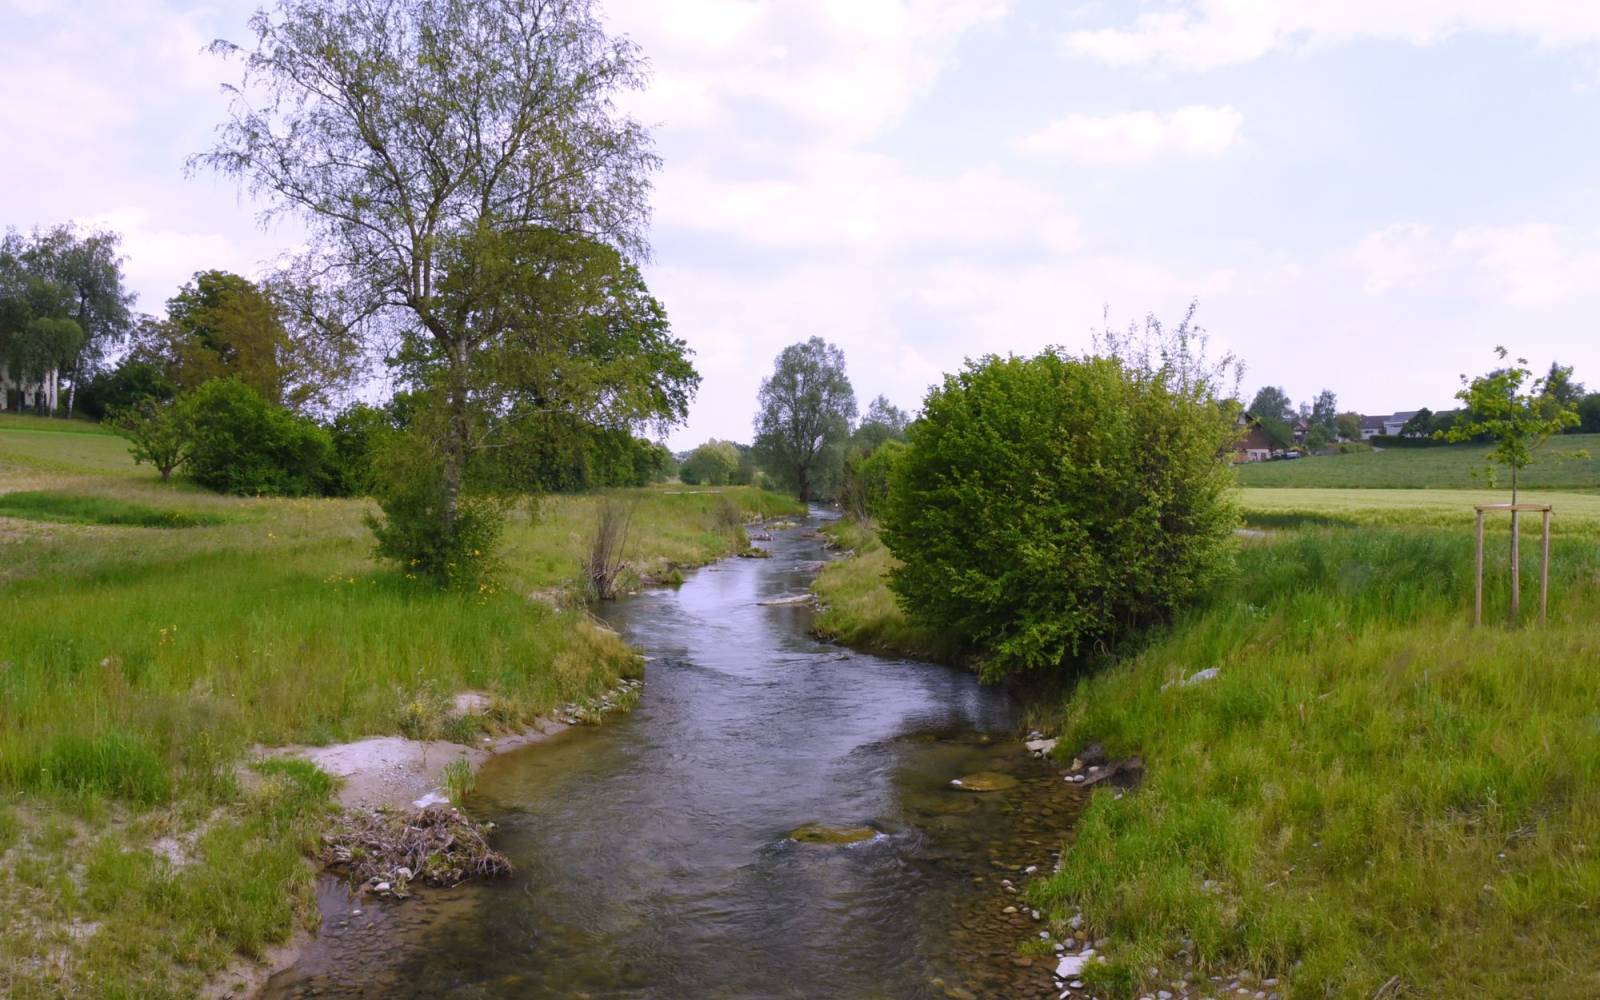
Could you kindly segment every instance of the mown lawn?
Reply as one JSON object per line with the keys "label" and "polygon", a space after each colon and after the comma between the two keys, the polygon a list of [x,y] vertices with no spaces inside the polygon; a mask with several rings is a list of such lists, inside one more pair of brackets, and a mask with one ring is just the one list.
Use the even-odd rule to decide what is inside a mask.
{"label": "mown lawn", "polygon": [[[1600,995],[1600,934],[1592,915],[1600,910],[1600,636],[1600,503],[1586,495],[1548,494],[1558,511],[1549,626],[1532,623],[1537,547],[1524,545],[1525,621],[1507,628],[1506,527],[1491,540],[1485,628],[1471,628],[1472,494],[1449,491],[1246,490],[1243,505],[1266,534],[1241,539],[1235,577],[1206,603],[1119,656],[1089,666],[1068,699],[1035,703],[1034,723],[1059,734],[1062,759],[1091,743],[1146,761],[1146,779],[1134,792],[1097,789],[1064,849],[1062,869],[1029,886],[1030,897],[1060,934],[1080,911],[1088,934],[1107,943],[1083,976],[1101,997],[1151,996],[1186,976],[1273,978],[1286,997],[1591,997]],[[884,590],[870,590],[891,557],[860,537],[851,539],[866,559],[828,567],[817,590],[859,635],[904,634],[905,621]],[[1173,683],[1212,666],[1218,678],[1188,687]]]}
{"label": "mown lawn", "polygon": [[[1423,447],[1381,447],[1376,451],[1243,464],[1239,468],[1240,483],[1247,487],[1410,489],[1476,489],[1497,488],[1509,492],[1509,470],[1488,463],[1489,446],[1476,444]],[[1535,462],[1519,474],[1519,485],[1544,490],[1600,490],[1600,434],[1572,434],[1550,439],[1536,454]]]}
{"label": "mown lawn", "polygon": [[[739,522],[750,513],[796,513],[793,500],[744,488],[709,495],[656,488],[591,497],[554,497],[512,512],[496,584],[472,594],[439,593],[373,563],[364,500],[226,498],[159,481],[154,472],[131,465],[122,439],[77,428],[58,430],[0,423],[0,846],[0,996],[188,996],[229,958],[283,939],[308,911],[310,876],[300,852],[326,799],[311,775],[277,774],[247,790],[236,775],[256,744],[318,743],[413,730],[454,693],[468,687],[490,692],[494,706],[481,725],[512,728],[561,703],[588,696],[640,666],[631,650],[580,612],[549,606],[553,592],[571,590],[601,501],[629,504],[635,512],[627,558],[645,568],[699,564],[744,544]],[[181,520],[182,530],[115,523],[142,517]],[[181,866],[154,849],[162,838],[185,846]]]}

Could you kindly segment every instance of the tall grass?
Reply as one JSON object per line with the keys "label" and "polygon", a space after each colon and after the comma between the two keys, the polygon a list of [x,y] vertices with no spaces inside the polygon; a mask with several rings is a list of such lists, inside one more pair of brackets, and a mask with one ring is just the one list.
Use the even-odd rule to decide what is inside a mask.
{"label": "tall grass", "polygon": [[[1548,628],[1470,628],[1471,538],[1464,530],[1365,528],[1311,530],[1242,550],[1237,580],[1208,606],[1184,617],[1138,655],[1083,682],[1060,711],[1063,750],[1101,741],[1115,754],[1140,753],[1149,767],[1145,785],[1129,795],[1096,791],[1056,874],[1034,892],[1057,920],[1080,906],[1093,934],[1111,942],[1087,978],[1108,996],[1134,996],[1184,971],[1184,948],[1200,973],[1257,972],[1296,997],[1371,996],[1382,987],[1407,996],[1594,996],[1599,986],[1592,960],[1599,939],[1589,916],[1600,904],[1600,766],[1600,638],[1588,624],[1599,610],[1600,546],[1571,539],[1555,548],[1553,621]],[[1504,570],[1490,565],[1491,619],[1504,612]],[[1183,687],[1171,682],[1213,665],[1222,672],[1211,682]]]}
{"label": "tall grass", "polygon": [[[78,472],[71,491],[116,510],[149,503],[222,522],[181,532],[99,525],[94,528],[0,519],[7,557],[0,574],[0,829],[12,849],[0,856],[0,901],[11,927],[0,935],[0,995],[186,996],[236,951],[251,953],[286,934],[309,899],[309,872],[301,860],[307,803],[327,798],[326,778],[268,769],[250,792],[236,776],[253,744],[319,743],[401,732],[413,704],[433,704],[463,689],[486,690],[494,699],[492,726],[515,727],[559,704],[584,698],[640,667],[634,652],[580,613],[553,610],[529,596],[579,579],[597,499],[557,497],[512,518],[499,581],[470,595],[437,591],[375,566],[361,501],[224,499]],[[625,493],[636,512],[624,555],[630,562],[694,565],[733,551],[738,541],[718,524],[719,501],[761,514],[797,510],[792,500],[743,488],[713,496],[652,489]],[[151,846],[161,835],[187,832],[197,855],[178,878]],[[84,890],[72,872],[86,856],[94,888]],[[101,925],[92,935],[68,933],[74,922]]]}
{"label": "tall grass", "polygon": [[226,518],[218,514],[162,507],[106,496],[81,495],[56,491],[19,491],[0,494],[0,516],[51,522],[169,528],[184,528],[225,523]]}
{"label": "tall grass", "polygon": [[941,633],[910,622],[886,585],[887,574],[896,562],[871,525],[844,518],[823,529],[835,546],[850,552],[850,557],[827,564],[812,585],[822,608],[812,623],[817,634],[851,646],[882,653],[950,663],[961,656],[959,644]]}

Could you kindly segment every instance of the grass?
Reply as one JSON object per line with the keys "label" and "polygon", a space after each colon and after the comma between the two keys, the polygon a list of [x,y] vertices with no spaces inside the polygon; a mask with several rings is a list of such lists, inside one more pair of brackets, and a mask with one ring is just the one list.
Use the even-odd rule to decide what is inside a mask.
{"label": "grass", "polygon": [[960,657],[959,647],[942,635],[909,622],[883,581],[895,560],[872,528],[843,518],[823,528],[836,547],[850,551],[851,557],[826,564],[812,586],[822,606],[812,625],[820,636],[854,647],[895,656],[906,656],[939,662],[953,662]]}
{"label": "grass", "polygon": [[[0,901],[9,918],[0,936],[0,996],[186,996],[233,955],[282,939],[307,912],[311,874],[302,860],[305,815],[329,790],[310,774],[268,772],[241,784],[237,770],[257,744],[323,743],[402,731],[412,704],[431,704],[467,688],[489,692],[495,709],[481,725],[514,728],[557,705],[591,696],[638,669],[638,658],[614,635],[591,624],[582,610],[563,610],[531,598],[571,588],[593,527],[597,498],[562,496],[516,512],[508,524],[498,584],[472,594],[438,593],[373,563],[363,501],[224,498],[159,482],[154,472],[130,466],[121,439],[80,429],[40,430],[12,419],[0,426],[0,764]],[[700,563],[738,550],[744,534],[727,516],[797,512],[794,501],[743,487],[710,494],[655,488],[615,494],[636,510],[625,558],[643,570]],[[197,525],[182,531],[157,531],[113,522],[147,509]],[[111,443],[117,451],[35,449],[34,441],[52,436]],[[161,838],[194,842],[193,856],[179,869],[154,850]],[[15,517],[13,512],[56,515],[51,522]]]}
{"label": "grass", "polygon": [[53,491],[18,491],[0,494],[0,516],[50,522],[134,526],[158,528],[183,528],[224,523],[226,519],[218,514],[157,507],[106,496],[79,495]]}
{"label": "grass", "polygon": [[[1499,466],[1489,466],[1487,445],[1472,444],[1426,447],[1385,447],[1378,450],[1240,465],[1239,480],[1245,487],[1412,489],[1483,489],[1497,487],[1509,493],[1509,471]],[[1538,490],[1600,490],[1600,434],[1572,434],[1550,439],[1536,454],[1535,462],[1519,474],[1519,485]]]}
{"label": "grass", "polygon": [[148,467],[141,468],[131,460],[126,440],[98,424],[11,414],[0,414],[0,476],[37,472],[142,477],[148,472]]}
{"label": "grass", "polygon": [[[1522,627],[1470,627],[1472,521],[1459,494],[1250,490],[1243,497],[1252,518],[1278,519],[1264,537],[1242,540],[1234,579],[1205,604],[1082,679],[1066,701],[1035,704],[1035,723],[1060,734],[1063,758],[1094,741],[1116,755],[1141,754],[1148,776],[1136,791],[1096,790],[1064,850],[1061,870],[1030,887],[1031,898],[1058,932],[1080,910],[1091,936],[1109,942],[1083,976],[1102,997],[1148,996],[1186,974],[1275,977],[1284,997],[1591,997],[1600,994],[1594,915],[1600,908],[1600,637],[1591,624],[1600,613],[1600,511],[1587,496],[1555,498],[1566,531],[1553,546],[1552,621],[1542,629],[1530,622],[1537,567],[1536,547],[1524,546],[1525,613]],[[1491,543],[1485,620],[1503,622],[1507,608],[1504,523]],[[846,573],[864,634],[893,626],[899,612]],[[1172,683],[1208,667],[1221,668],[1217,679],[1187,687]],[[1302,494],[1263,509],[1258,498],[1267,493]],[[875,550],[858,540],[863,575]]]}

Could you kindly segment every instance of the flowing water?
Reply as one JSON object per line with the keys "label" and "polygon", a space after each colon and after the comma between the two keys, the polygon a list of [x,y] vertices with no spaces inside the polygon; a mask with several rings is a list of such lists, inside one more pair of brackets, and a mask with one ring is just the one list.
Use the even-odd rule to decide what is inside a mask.
{"label": "flowing water", "polygon": [[[323,884],[323,929],[295,967],[273,978],[267,996],[706,998],[1055,996],[1046,963],[1018,957],[1017,945],[1041,929],[1000,880],[1024,881],[1027,866],[1048,867],[1079,800],[1050,766],[1030,758],[1017,742],[1015,711],[1006,695],[957,670],[847,651],[811,637],[809,606],[766,603],[804,594],[825,552],[814,521],[774,533],[770,559],[734,560],[693,573],[680,589],[646,593],[605,608],[607,621],[649,657],[643,695],[634,712],[492,760],[480,773],[470,811],[499,824],[495,843],[518,867],[511,879],[432,892],[402,904],[350,899],[339,886]],[[1017,779],[1016,788],[981,794],[952,788],[953,777],[997,771]],[[812,823],[840,829],[797,840],[790,833]]]}

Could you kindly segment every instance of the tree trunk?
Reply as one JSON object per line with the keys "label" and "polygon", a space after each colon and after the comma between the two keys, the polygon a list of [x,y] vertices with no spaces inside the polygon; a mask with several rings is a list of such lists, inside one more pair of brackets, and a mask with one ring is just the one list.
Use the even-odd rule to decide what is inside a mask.
{"label": "tree trunk", "polygon": [[71,371],[71,380],[69,384],[65,418],[70,420],[73,413],[76,389],[79,379],[79,372],[81,369],[81,357],[78,363],[73,365]]}
{"label": "tree trunk", "polygon": [[453,363],[448,391],[448,421],[445,444],[443,477],[444,501],[441,526],[446,538],[452,537],[455,530],[468,443],[468,435],[466,388],[459,374],[465,360],[456,357],[456,351],[452,347],[450,354]]}

